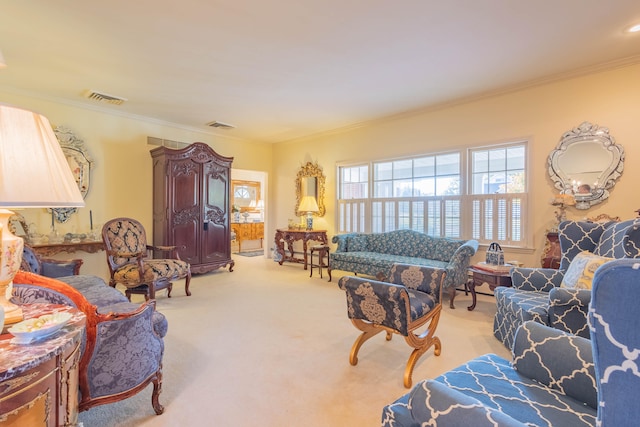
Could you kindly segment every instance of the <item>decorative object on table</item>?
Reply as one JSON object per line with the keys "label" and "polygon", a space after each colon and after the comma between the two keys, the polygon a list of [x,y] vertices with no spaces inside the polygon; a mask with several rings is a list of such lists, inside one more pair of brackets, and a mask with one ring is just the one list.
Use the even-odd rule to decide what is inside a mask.
{"label": "decorative object on table", "polygon": [[240,210],[238,206],[237,205],[233,205],[232,207],[232,211],[234,218],[234,222],[236,222],[236,223],[240,221]]}
{"label": "decorative object on table", "polygon": [[242,213],[242,215],[244,219],[244,223],[247,223],[248,221],[248,217],[251,215],[247,212],[243,212],[245,213]]}
{"label": "decorative object on table", "polygon": [[500,245],[496,242],[492,242],[489,246],[486,253],[486,264],[491,265],[495,265],[500,266],[504,265],[504,253]]}
{"label": "decorative object on table", "polygon": [[607,199],[611,190],[623,172],[625,154],[623,147],[615,142],[608,129],[588,122],[584,122],[578,126],[568,131],[563,134],[555,150],[550,153],[548,160],[548,171],[556,189],[563,193],[575,196],[575,209],[586,209]]}
{"label": "decorative object on table", "polygon": [[556,223],[552,231],[555,231],[560,223],[561,222],[567,220],[566,213],[566,206],[574,206],[576,203],[575,197],[570,193],[559,193],[550,201],[551,205],[556,206],[557,210],[554,213],[556,217]]}
{"label": "decorative object on table", "polygon": [[56,313],[43,315],[36,318],[33,318],[17,323],[8,329],[8,332],[14,336],[11,343],[18,344],[27,344],[47,337],[53,334],[63,327],[72,318],[72,314],[68,312],[58,312]]}
{"label": "decorative object on table", "polygon": [[[24,208],[79,207],[84,206],[84,201],[62,149],[48,120],[39,114],[7,105],[0,105],[0,150],[2,157],[12,161],[4,162],[0,172],[0,207]],[[6,323],[10,324],[22,320],[21,309],[6,299],[6,292],[20,266],[24,243],[23,239],[12,234],[8,222],[13,212],[6,209],[0,209],[0,223],[2,227],[2,238],[0,272],[0,305],[4,306]]]}
{"label": "decorative object on table", "polygon": [[313,214],[319,211],[319,208],[317,203],[315,197],[311,196],[306,196],[302,198],[299,207],[299,212],[302,214],[306,214],[306,230],[313,230]]}

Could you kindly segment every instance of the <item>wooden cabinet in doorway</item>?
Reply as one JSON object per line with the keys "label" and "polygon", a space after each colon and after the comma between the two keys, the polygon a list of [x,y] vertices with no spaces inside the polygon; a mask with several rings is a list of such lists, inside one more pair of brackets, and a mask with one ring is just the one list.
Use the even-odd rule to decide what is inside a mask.
{"label": "wooden cabinet in doorway", "polygon": [[238,251],[242,253],[242,242],[250,240],[260,240],[260,248],[264,247],[263,246],[264,230],[264,222],[255,222],[251,223],[248,222],[244,223],[231,223],[232,230],[236,233],[236,239],[238,243]]}
{"label": "wooden cabinet in doorway", "polygon": [[182,149],[172,149],[161,147],[151,150],[153,165],[153,244],[158,245],[167,245],[176,246],[181,259],[191,264],[192,273],[205,273],[229,265],[229,271],[233,270],[234,262],[231,258],[230,207],[230,171],[233,158],[219,155],[210,147],[203,143],[194,143]]}

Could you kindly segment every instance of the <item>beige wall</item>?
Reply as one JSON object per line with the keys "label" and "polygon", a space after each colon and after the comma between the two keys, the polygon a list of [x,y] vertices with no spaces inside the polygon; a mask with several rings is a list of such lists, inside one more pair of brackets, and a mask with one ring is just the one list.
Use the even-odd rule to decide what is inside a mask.
{"label": "beige wall", "polygon": [[[72,130],[77,137],[83,139],[94,161],[89,192],[85,200],[87,204],[65,224],[55,224],[61,233],[72,232],[84,232],[89,230],[89,210],[93,213],[94,227],[116,216],[129,216],[139,219],[145,227],[150,238],[152,229],[152,164],[149,151],[156,147],[147,144],[147,136],[185,142],[205,142],[221,155],[234,157],[233,168],[271,172],[272,146],[232,139],[142,119],[110,114],[97,110],[90,110],[56,102],[26,96],[0,92],[0,102],[39,112],[47,117],[53,126],[64,126]],[[85,259],[81,272],[108,277],[104,252],[93,254],[79,252],[73,255]],[[49,234],[51,218],[44,209],[31,209],[21,211],[29,223],[35,223],[40,233]],[[62,254],[55,258],[70,258],[70,254]]]}
{"label": "beige wall", "polygon": [[[315,222],[317,228],[327,228],[331,237],[335,232],[335,207],[336,163],[397,157],[419,153],[445,151],[454,148],[483,145],[525,138],[530,139],[530,184],[531,228],[533,243],[531,250],[507,251],[507,259],[518,259],[531,266],[538,265],[544,242],[544,231],[554,223],[554,210],[549,201],[555,191],[548,176],[546,164],[549,152],[555,148],[562,134],[585,121],[607,127],[616,141],[624,147],[627,158],[623,175],[612,192],[609,200],[589,210],[581,211],[571,208],[567,211],[570,220],[606,213],[627,219],[635,216],[634,210],[640,208],[640,200],[635,195],[634,188],[640,180],[640,171],[633,165],[640,160],[640,128],[637,123],[640,118],[640,65],[627,67],[538,86],[515,92],[491,97],[450,107],[383,120],[354,129],[276,145],[273,154],[279,166],[274,172],[274,189],[278,202],[271,212],[275,226],[285,226],[295,203],[295,194],[292,187],[298,168],[307,161],[317,161],[327,175],[326,216]],[[484,248],[479,252],[484,256]]]}
{"label": "beige wall", "polygon": [[[531,141],[530,149],[531,229],[534,238],[531,251],[507,251],[507,259],[519,259],[529,265],[537,265],[543,245],[544,231],[554,223],[553,207],[548,203],[554,192],[547,173],[546,163],[548,154],[557,144],[561,134],[585,121],[608,127],[616,141],[624,147],[627,158],[623,175],[607,201],[587,211],[568,210],[568,217],[576,219],[603,213],[632,218],[640,205],[634,189],[640,179],[640,170],[633,167],[640,157],[640,129],[636,123],[640,117],[640,64],[552,83],[449,107],[374,122],[347,130],[274,145],[247,142],[138,118],[116,115],[9,92],[0,92],[0,101],[39,112],[47,116],[53,125],[66,126],[85,141],[95,162],[87,206],[60,228],[62,232],[89,230],[89,210],[93,211],[94,225],[119,215],[138,217],[151,230],[151,163],[147,136],[187,142],[202,141],[224,156],[234,156],[233,169],[266,172],[267,186],[265,246],[272,247],[275,228],[286,226],[288,219],[294,217],[295,195],[294,183],[298,169],[308,161],[317,162],[324,170],[326,177],[326,216],[315,221],[315,228],[326,228],[330,237],[335,234],[335,205],[336,165],[341,162],[389,158],[527,138]],[[103,253],[90,255],[79,253],[85,260],[83,272],[106,276],[106,264]],[[30,222],[35,222],[40,230],[48,233],[50,220],[44,210],[22,211]]]}

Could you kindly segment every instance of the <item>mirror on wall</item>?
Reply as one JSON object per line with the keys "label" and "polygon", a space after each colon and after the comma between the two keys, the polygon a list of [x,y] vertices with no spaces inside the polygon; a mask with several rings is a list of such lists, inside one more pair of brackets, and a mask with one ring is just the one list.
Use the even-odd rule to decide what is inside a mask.
{"label": "mirror on wall", "polygon": [[551,152],[548,159],[548,170],[555,187],[563,194],[571,194],[575,199],[577,209],[586,209],[607,199],[611,190],[622,173],[624,165],[624,151],[621,145],[616,144],[608,129],[584,121],[581,125],[563,134],[556,149]]}
{"label": "mirror on wall", "polygon": [[261,199],[260,195],[261,185],[259,181],[232,180],[231,201],[232,205],[238,208],[240,212],[259,212],[259,203]]}
{"label": "mirror on wall", "polygon": [[324,216],[326,211],[324,203],[325,179],[322,169],[317,163],[308,162],[301,167],[297,174],[295,185],[296,189],[296,198],[295,215],[298,216],[300,203],[303,197],[308,196],[313,196],[316,200],[319,211],[312,214],[319,217]]}
{"label": "mirror on wall", "polygon": [[[85,146],[84,141],[80,139],[70,130],[64,127],[55,127],[54,132],[59,142],[63,152],[68,162],[73,175],[81,194],[85,198],[89,191],[91,174],[92,160]],[[69,220],[70,216],[77,211],[77,208],[55,208],[50,210],[52,210],[53,216],[57,222],[64,223]]]}

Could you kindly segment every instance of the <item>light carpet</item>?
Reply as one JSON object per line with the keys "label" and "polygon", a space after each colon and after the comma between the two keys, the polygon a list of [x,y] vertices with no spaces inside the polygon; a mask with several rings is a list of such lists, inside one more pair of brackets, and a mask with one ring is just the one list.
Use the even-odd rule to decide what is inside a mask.
{"label": "light carpet", "polygon": [[[408,391],[402,385],[405,365],[411,350],[402,337],[395,335],[389,343],[382,334],[365,343],[360,351],[358,366],[351,366],[348,361],[350,348],[359,333],[347,318],[345,295],[337,286],[337,277],[346,273],[335,271],[332,283],[309,274],[300,264],[279,264],[263,257],[234,257],[236,263],[233,273],[226,270],[193,277],[191,284],[192,297],[185,296],[183,282],[176,282],[170,299],[163,290],[157,296],[157,309],[168,317],[169,329],[165,342],[163,391],[159,399],[165,407],[164,415],[156,416],[151,405],[151,385],[137,395],[123,401],[93,408],[79,415],[84,427],[143,426],[308,426],[379,426],[383,407]],[[491,352],[510,359],[509,351],[492,336],[492,323],[495,307],[494,297],[479,295],[475,311],[466,310],[472,298],[458,291],[455,310],[450,310],[446,300],[437,333],[442,341],[442,354],[437,358],[431,349],[420,359],[413,373],[414,384],[421,379],[434,377],[476,356]]]}

